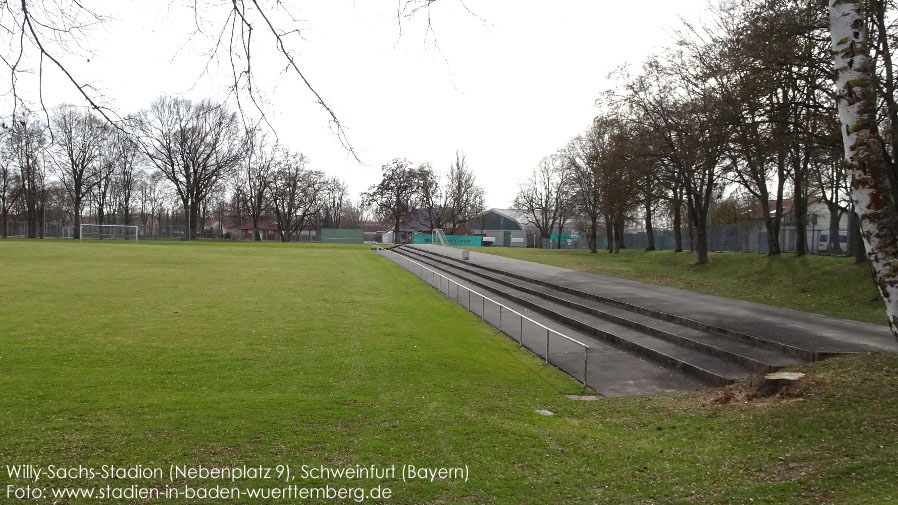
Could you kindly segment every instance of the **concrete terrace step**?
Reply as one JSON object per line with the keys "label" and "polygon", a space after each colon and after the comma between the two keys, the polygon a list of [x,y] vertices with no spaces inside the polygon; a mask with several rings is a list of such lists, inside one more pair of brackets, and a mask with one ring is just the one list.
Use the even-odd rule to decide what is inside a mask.
{"label": "concrete terrace step", "polygon": [[500,294],[510,300],[544,314],[561,323],[620,347],[647,357],[668,367],[684,371],[712,385],[723,385],[751,375],[752,368],[731,360],[723,359],[719,356],[635,329],[568,306],[506,285],[482,276],[453,267],[416,254],[407,249],[400,248],[393,251],[413,259],[435,270],[494,293]]}
{"label": "concrete terrace step", "polygon": [[529,284],[507,275],[491,272],[487,274],[478,272],[461,262],[455,262],[439,256],[412,249],[405,249],[406,254],[436,262],[497,282],[503,285],[568,307],[575,310],[596,316],[607,321],[642,332],[740,364],[756,372],[763,373],[800,363],[800,359],[784,354],[775,348],[767,348],[713,332],[700,330],[627,310],[619,306],[582,298],[539,285]]}
{"label": "concrete terrace step", "polygon": [[[700,329],[706,329],[743,339],[750,343],[766,341],[801,359],[814,360],[840,354],[863,352],[898,352],[898,343],[887,326],[854,321],[729,298],[704,294],[597,274],[573,270],[471,250],[469,264],[473,267],[499,272],[581,296],[619,305],[640,312]],[[431,245],[412,245],[407,247],[423,250],[457,260],[461,257],[462,249]]]}
{"label": "concrete terrace step", "polygon": [[[590,346],[590,352],[588,356],[589,370],[587,385],[603,396],[610,397],[655,394],[698,390],[707,387],[706,383],[683,371],[661,365],[655,361],[624,349],[538,313],[505,297],[474,286],[469,282],[443,271],[444,276],[488,294],[490,298],[569,337],[576,339]],[[484,321],[502,331],[512,340],[522,341],[524,347],[542,360],[545,354],[544,340],[541,333],[537,339],[531,328],[522,333],[514,316],[508,316],[502,325],[499,313],[494,306],[486,305],[485,313],[481,311],[477,295],[473,297],[473,307],[468,308],[468,300],[462,290],[462,297],[457,303],[471,311],[476,316],[484,315]],[[581,354],[576,347],[562,344],[556,339],[550,354],[553,365],[578,380],[583,371]],[[459,297],[456,291],[440,287],[441,293],[451,299]],[[401,255],[382,250],[377,252],[395,262],[392,257]],[[404,260],[396,261],[401,267],[406,268]],[[437,285],[431,284],[436,290]]]}

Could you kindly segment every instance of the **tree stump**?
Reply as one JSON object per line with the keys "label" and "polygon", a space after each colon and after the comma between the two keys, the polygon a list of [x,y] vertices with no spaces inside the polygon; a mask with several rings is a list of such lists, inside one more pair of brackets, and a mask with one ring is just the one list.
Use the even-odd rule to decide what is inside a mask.
{"label": "tree stump", "polygon": [[765,374],[757,387],[756,392],[756,397],[765,397],[774,395],[791,390],[804,378],[806,374],[797,372],[776,372]]}

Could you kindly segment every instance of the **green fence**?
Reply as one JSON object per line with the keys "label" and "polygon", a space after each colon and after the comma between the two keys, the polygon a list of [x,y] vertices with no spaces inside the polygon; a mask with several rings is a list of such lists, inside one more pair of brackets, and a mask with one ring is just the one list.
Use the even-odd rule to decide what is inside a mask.
{"label": "green fence", "polygon": [[[447,242],[451,246],[474,247],[478,247],[482,246],[482,236],[452,235],[446,235]],[[415,234],[413,242],[415,244],[432,244],[432,234]]]}
{"label": "green fence", "polygon": [[321,243],[335,243],[358,244],[362,244],[364,241],[364,233],[362,229],[321,229]]}

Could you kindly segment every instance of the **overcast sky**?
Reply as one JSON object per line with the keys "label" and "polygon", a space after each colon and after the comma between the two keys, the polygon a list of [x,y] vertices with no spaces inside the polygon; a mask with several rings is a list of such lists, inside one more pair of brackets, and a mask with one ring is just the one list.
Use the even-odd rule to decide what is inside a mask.
{"label": "overcast sky", "polygon": [[[397,156],[417,162],[431,162],[437,170],[447,170],[457,149],[464,152],[481,185],[487,189],[487,207],[510,207],[518,183],[539,161],[585,129],[596,112],[594,102],[600,92],[610,86],[605,76],[624,62],[638,67],[644,57],[669,43],[681,17],[691,19],[701,14],[707,0],[613,2],[605,0],[516,1],[510,0],[438,0],[429,11],[434,33],[426,34],[426,12],[398,24],[396,0],[323,0],[302,2],[293,10],[304,39],[293,38],[291,45],[303,72],[344,123],[361,164],[348,155],[332,132],[328,118],[296,75],[278,72],[283,63],[262,34],[257,35],[253,66],[267,99],[266,110],[283,143],[308,155],[313,167],[346,179],[354,196],[379,179],[379,166]],[[102,89],[105,101],[123,115],[144,108],[160,93],[224,100],[231,73],[224,61],[205,74],[203,53],[211,47],[209,38],[188,38],[195,23],[190,10],[177,3],[120,0],[90,4],[110,19],[90,32],[84,53],[69,57],[76,75]],[[49,105],[65,101],[84,104],[57,73],[47,71],[44,98]],[[209,33],[219,20],[215,14],[226,10],[209,12]]]}

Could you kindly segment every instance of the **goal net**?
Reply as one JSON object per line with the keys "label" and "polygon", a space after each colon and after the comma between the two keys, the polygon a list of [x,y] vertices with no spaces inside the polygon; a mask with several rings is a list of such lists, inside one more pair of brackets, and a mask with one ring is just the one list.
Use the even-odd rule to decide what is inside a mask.
{"label": "goal net", "polygon": [[432,244],[445,246],[449,246],[449,244],[445,234],[442,229],[434,229],[432,232]]}
{"label": "goal net", "polygon": [[80,224],[80,236],[79,241],[90,240],[130,241],[138,243],[138,226],[119,225]]}

